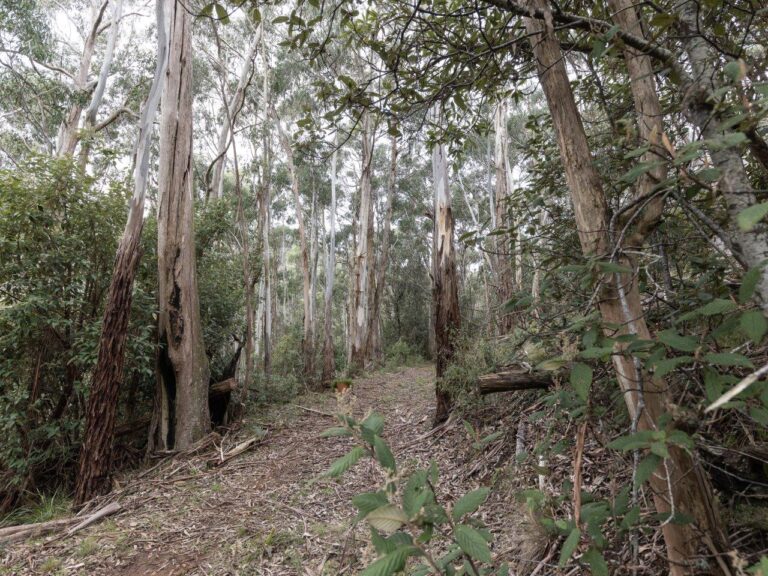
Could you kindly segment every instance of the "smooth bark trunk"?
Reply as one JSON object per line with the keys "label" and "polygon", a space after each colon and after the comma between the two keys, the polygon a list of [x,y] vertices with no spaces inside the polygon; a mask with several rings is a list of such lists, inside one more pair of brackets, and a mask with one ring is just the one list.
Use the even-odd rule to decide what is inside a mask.
{"label": "smooth bark trunk", "polygon": [[390,247],[391,225],[394,198],[397,182],[397,164],[398,150],[396,137],[392,135],[390,151],[390,163],[387,184],[387,192],[385,212],[383,222],[379,258],[376,267],[376,273],[375,286],[373,292],[373,302],[371,308],[372,319],[369,337],[370,342],[368,347],[372,356],[377,362],[381,362],[383,358],[383,350],[381,338],[381,308],[389,259]]}
{"label": "smooth bark trunk", "polygon": [[311,282],[310,247],[305,225],[302,202],[300,196],[298,174],[295,166],[293,150],[290,140],[278,121],[278,127],[283,148],[286,155],[298,227],[300,247],[303,295],[303,328],[302,351],[304,363],[304,374],[307,384],[313,385],[315,377],[314,370],[314,330],[311,297],[312,299]]}
{"label": "smooth bark trunk", "polygon": [[373,209],[371,179],[372,173],[373,141],[373,129],[370,114],[367,110],[363,113],[362,126],[362,165],[360,187],[360,201],[358,221],[358,232],[353,271],[354,286],[352,296],[351,346],[349,372],[353,374],[364,370],[368,356],[368,341],[372,271],[373,239]]}
{"label": "smooth bark trunk", "polygon": [[324,298],[324,336],[322,382],[326,384],[332,382],[335,376],[335,355],[333,337],[333,295],[335,278],[336,224],[336,194],[338,151],[334,150],[331,160],[331,203],[329,209],[329,229],[327,245],[325,289]]}
{"label": "smooth bark trunk", "polygon": [[253,63],[262,36],[262,28],[260,24],[253,35],[253,39],[245,56],[236,88],[229,102],[226,101],[226,81],[222,83],[222,91],[224,114],[223,122],[218,136],[216,154],[212,167],[213,173],[207,192],[207,197],[223,198],[224,169],[226,164],[228,148],[231,144],[233,131],[230,124],[234,124],[245,101],[245,94],[252,76]]}
{"label": "smooth bark trunk", "polygon": [[501,335],[510,333],[514,325],[514,317],[503,309],[504,304],[512,298],[514,293],[514,273],[512,264],[513,260],[512,252],[509,248],[515,241],[512,223],[509,217],[509,205],[512,182],[512,175],[509,160],[507,122],[507,104],[503,99],[497,105],[494,117],[495,138],[494,142],[495,187],[495,208],[494,229],[503,230],[503,234],[495,236],[496,288],[499,311],[499,331]]}

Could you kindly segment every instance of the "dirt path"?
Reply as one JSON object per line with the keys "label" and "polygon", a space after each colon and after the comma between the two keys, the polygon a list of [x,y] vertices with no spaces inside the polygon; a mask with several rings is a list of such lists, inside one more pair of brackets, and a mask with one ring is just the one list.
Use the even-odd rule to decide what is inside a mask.
{"label": "dirt path", "polygon": [[[218,468],[208,468],[206,462],[217,454],[213,446],[187,458],[169,460],[142,478],[127,478],[117,497],[125,511],[71,537],[51,543],[44,540],[0,550],[0,574],[113,575],[317,575],[356,574],[373,558],[363,525],[354,526],[355,511],[349,500],[354,495],[381,485],[382,475],[369,461],[364,461],[340,480],[317,480],[317,476],[351,447],[349,438],[318,438],[321,431],[335,424],[335,419],[319,412],[334,414],[338,403],[332,394],[313,394],[249,417],[234,437],[226,439],[225,451],[254,434],[260,428],[268,431],[263,443]],[[411,471],[436,457],[444,479],[441,489],[444,498],[450,502],[489,478],[481,456],[468,457],[469,440],[460,423],[428,436],[433,413],[433,367],[421,366],[391,374],[379,373],[354,383],[354,415],[361,416],[372,408],[386,417],[385,439],[390,443],[401,467]],[[515,549],[516,535],[510,529],[503,492],[483,518],[497,536],[496,550]]]}

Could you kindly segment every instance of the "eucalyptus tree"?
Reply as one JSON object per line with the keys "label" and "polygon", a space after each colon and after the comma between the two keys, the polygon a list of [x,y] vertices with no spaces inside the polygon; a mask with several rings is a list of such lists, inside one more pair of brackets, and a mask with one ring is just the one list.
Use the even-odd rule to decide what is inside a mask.
{"label": "eucalyptus tree", "polygon": [[193,118],[192,113],[192,16],[185,5],[175,0],[165,0],[169,27],[169,49],[168,68],[163,91],[160,126],[158,240],[159,318],[158,335],[159,345],[157,397],[151,435],[151,448],[165,450],[187,448],[210,430],[208,402],[209,366],[203,341],[195,255],[193,174],[192,165]]}
{"label": "eucalyptus tree", "polygon": [[157,43],[157,61],[152,85],[143,109],[138,132],[134,162],[134,187],[124,232],[118,247],[102,324],[97,363],[93,375],[86,416],[84,439],[80,454],[75,500],[81,504],[98,494],[109,490],[112,467],[113,434],[119,389],[122,383],[128,322],[132,304],[133,286],[141,254],[140,245],[144,222],[144,208],[149,168],[150,142],[155,118],[168,65],[169,49],[163,0],[157,0],[156,5]]}

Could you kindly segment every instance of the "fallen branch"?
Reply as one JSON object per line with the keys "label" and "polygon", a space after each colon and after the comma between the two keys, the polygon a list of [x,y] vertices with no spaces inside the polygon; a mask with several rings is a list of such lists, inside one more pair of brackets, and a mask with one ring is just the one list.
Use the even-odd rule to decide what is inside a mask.
{"label": "fallen branch", "polygon": [[289,405],[294,406],[303,410],[321,415],[333,418],[334,418],[338,417],[336,415],[310,408],[301,405],[295,404],[291,404]]}
{"label": "fallen branch", "polygon": [[48,521],[40,523],[13,526],[0,529],[0,542],[5,543],[9,543],[34,537],[38,537],[66,527],[79,521],[81,521],[56,539],[71,535],[97,521],[121,510],[121,506],[117,502],[113,502],[98,510],[84,519],[77,517],[73,517]]}
{"label": "fallen branch", "polygon": [[209,459],[207,463],[208,467],[218,467],[223,465],[227,462],[245,452],[256,445],[260,444],[264,438],[264,436],[255,436],[239,444],[230,451],[222,455],[217,458]]}
{"label": "fallen branch", "polygon": [[768,374],[768,363],[756,371],[746,377],[736,385],[713,402],[705,409],[705,413],[712,411],[727,403],[728,402],[744,391],[755,382],[762,378],[764,375]]}

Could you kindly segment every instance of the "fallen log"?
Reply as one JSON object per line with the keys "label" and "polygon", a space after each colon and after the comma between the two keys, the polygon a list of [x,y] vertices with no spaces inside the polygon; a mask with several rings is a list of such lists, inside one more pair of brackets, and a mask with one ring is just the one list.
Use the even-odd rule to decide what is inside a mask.
{"label": "fallen log", "polygon": [[485,395],[502,392],[515,391],[534,389],[548,389],[553,383],[552,373],[548,372],[529,372],[522,369],[509,369],[501,371],[478,376],[477,388],[480,395]]}
{"label": "fallen log", "polygon": [[233,377],[213,384],[209,388],[209,399],[214,398],[233,391],[237,388],[237,380]]}

